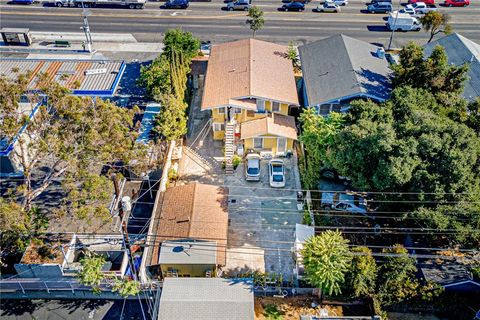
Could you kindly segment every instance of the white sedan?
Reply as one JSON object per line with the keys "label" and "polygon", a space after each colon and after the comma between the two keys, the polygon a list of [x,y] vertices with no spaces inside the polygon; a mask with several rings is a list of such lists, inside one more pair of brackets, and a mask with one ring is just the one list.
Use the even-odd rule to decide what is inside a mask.
{"label": "white sedan", "polygon": [[318,12],[332,12],[336,13],[341,11],[339,10],[341,10],[339,5],[333,2],[328,1],[321,4],[319,5],[316,10]]}
{"label": "white sedan", "polygon": [[280,188],[285,187],[285,168],[283,160],[279,159],[271,159],[268,166],[269,168],[269,180],[270,186],[276,188]]}
{"label": "white sedan", "polygon": [[348,5],[348,0],[326,0],[328,1],[324,1],[327,2],[333,3],[339,6],[344,6]]}

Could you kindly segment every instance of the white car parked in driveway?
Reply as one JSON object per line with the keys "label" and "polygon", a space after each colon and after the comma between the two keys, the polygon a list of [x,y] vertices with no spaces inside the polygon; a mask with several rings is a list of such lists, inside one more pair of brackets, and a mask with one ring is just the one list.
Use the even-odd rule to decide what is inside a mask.
{"label": "white car parked in driveway", "polygon": [[247,155],[245,159],[245,177],[247,181],[259,181],[260,179],[260,172],[261,168],[260,155],[258,154],[253,153],[251,154],[247,154]]}
{"label": "white car parked in driveway", "polygon": [[269,180],[270,186],[276,188],[280,188],[285,187],[285,166],[283,160],[279,159],[271,159],[268,166],[269,168]]}

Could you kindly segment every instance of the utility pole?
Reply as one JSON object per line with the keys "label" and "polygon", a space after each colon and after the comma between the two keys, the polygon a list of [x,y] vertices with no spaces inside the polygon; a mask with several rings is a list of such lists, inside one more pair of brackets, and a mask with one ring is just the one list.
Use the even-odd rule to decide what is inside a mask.
{"label": "utility pole", "polygon": [[138,280],[138,270],[135,269],[131,248],[131,244],[129,238],[127,226],[125,219],[125,214],[122,202],[121,201],[121,197],[119,184],[117,175],[114,172],[111,177],[114,184],[115,195],[118,200],[118,204],[119,216],[121,220],[121,228],[123,244],[124,247],[127,251],[129,264],[133,274],[134,280]]}
{"label": "utility pole", "polygon": [[400,7],[401,5],[400,0],[399,0],[399,4],[397,9],[394,22],[391,33],[387,50],[391,50],[391,47],[393,39],[396,26],[399,12],[400,11]]}
{"label": "utility pole", "polygon": [[83,27],[80,28],[83,29],[83,30],[85,34],[86,40],[85,44],[88,52],[92,53],[92,45],[93,43],[91,35],[87,17],[91,14],[91,11],[85,9],[85,8],[82,1],[82,9],[83,23]]}

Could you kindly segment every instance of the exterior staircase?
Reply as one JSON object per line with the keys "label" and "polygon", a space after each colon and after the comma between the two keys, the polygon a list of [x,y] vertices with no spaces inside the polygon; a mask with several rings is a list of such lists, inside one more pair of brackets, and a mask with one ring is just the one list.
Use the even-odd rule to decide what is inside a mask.
{"label": "exterior staircase", "polygon": [[232,161],[233,160],[235,144],[235,135],[234,137],[236,124],[231,122],[230,122],[226,124],[225,129],[225,173],[228,174],[232,174],[234,173],[234,169]]}

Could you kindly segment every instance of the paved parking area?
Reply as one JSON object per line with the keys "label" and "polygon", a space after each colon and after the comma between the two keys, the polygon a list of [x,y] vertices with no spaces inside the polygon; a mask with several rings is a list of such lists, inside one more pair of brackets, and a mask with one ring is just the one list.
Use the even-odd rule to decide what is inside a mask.
{"label": "paved parking area", "polygon": [[271,273],[282,273],[285,279],[291,278],[294,265],[291,250],[293,245],[295,224],[302,221],[302,212],[297,210],[296,189],[300,188],[299,176],[296,158],[284,159],[286,168],[286,187],[277,189],[269,187],[269,180],[267,164],[269,160],[262,160],[261,167],[261,180],[257,182],[247,182],[244,177],[244,168],[243,163],[237,168],[235,175],[225,176],[225,183],[229,188],[229,216],[230,222],[228,240],[227,264],[224,270],[229,273],[239,273],[249,270],[255,270]]}
{"label": "paved parking area", "polygon": [[288,159],[284,159],[286,167],[286,188],[277,189],[271,188],[268,181],[268,160],[262,160],[261,175],[261,182],[246,182],[244,175],[244,167],[243,163],[238,166],[234,175],[225,175],[224,171],[221,166],[223,159],[223,141],[214,141],[211,130],[202,132],[210,116],[208,112],[201,112],[199,106],[202,94],[203,81],[199,81],[199,90],[195,90],[189,118],[190,128],[186,143],[188,147],[184,149],[183,156],[179,167],[180,179],[179,183],[187,183],[198,182],[229,187],[229,226],[227,256],[227,265],[223,268],[224,272],[234,275],[256,270],[263,272],[276,273],[282,273],[285,280],[292,276],[294,265],[291,249],[293,245],[295,224],[302,221],[302,212],[297,210],[296,191],[301,188],[296,155]]}

